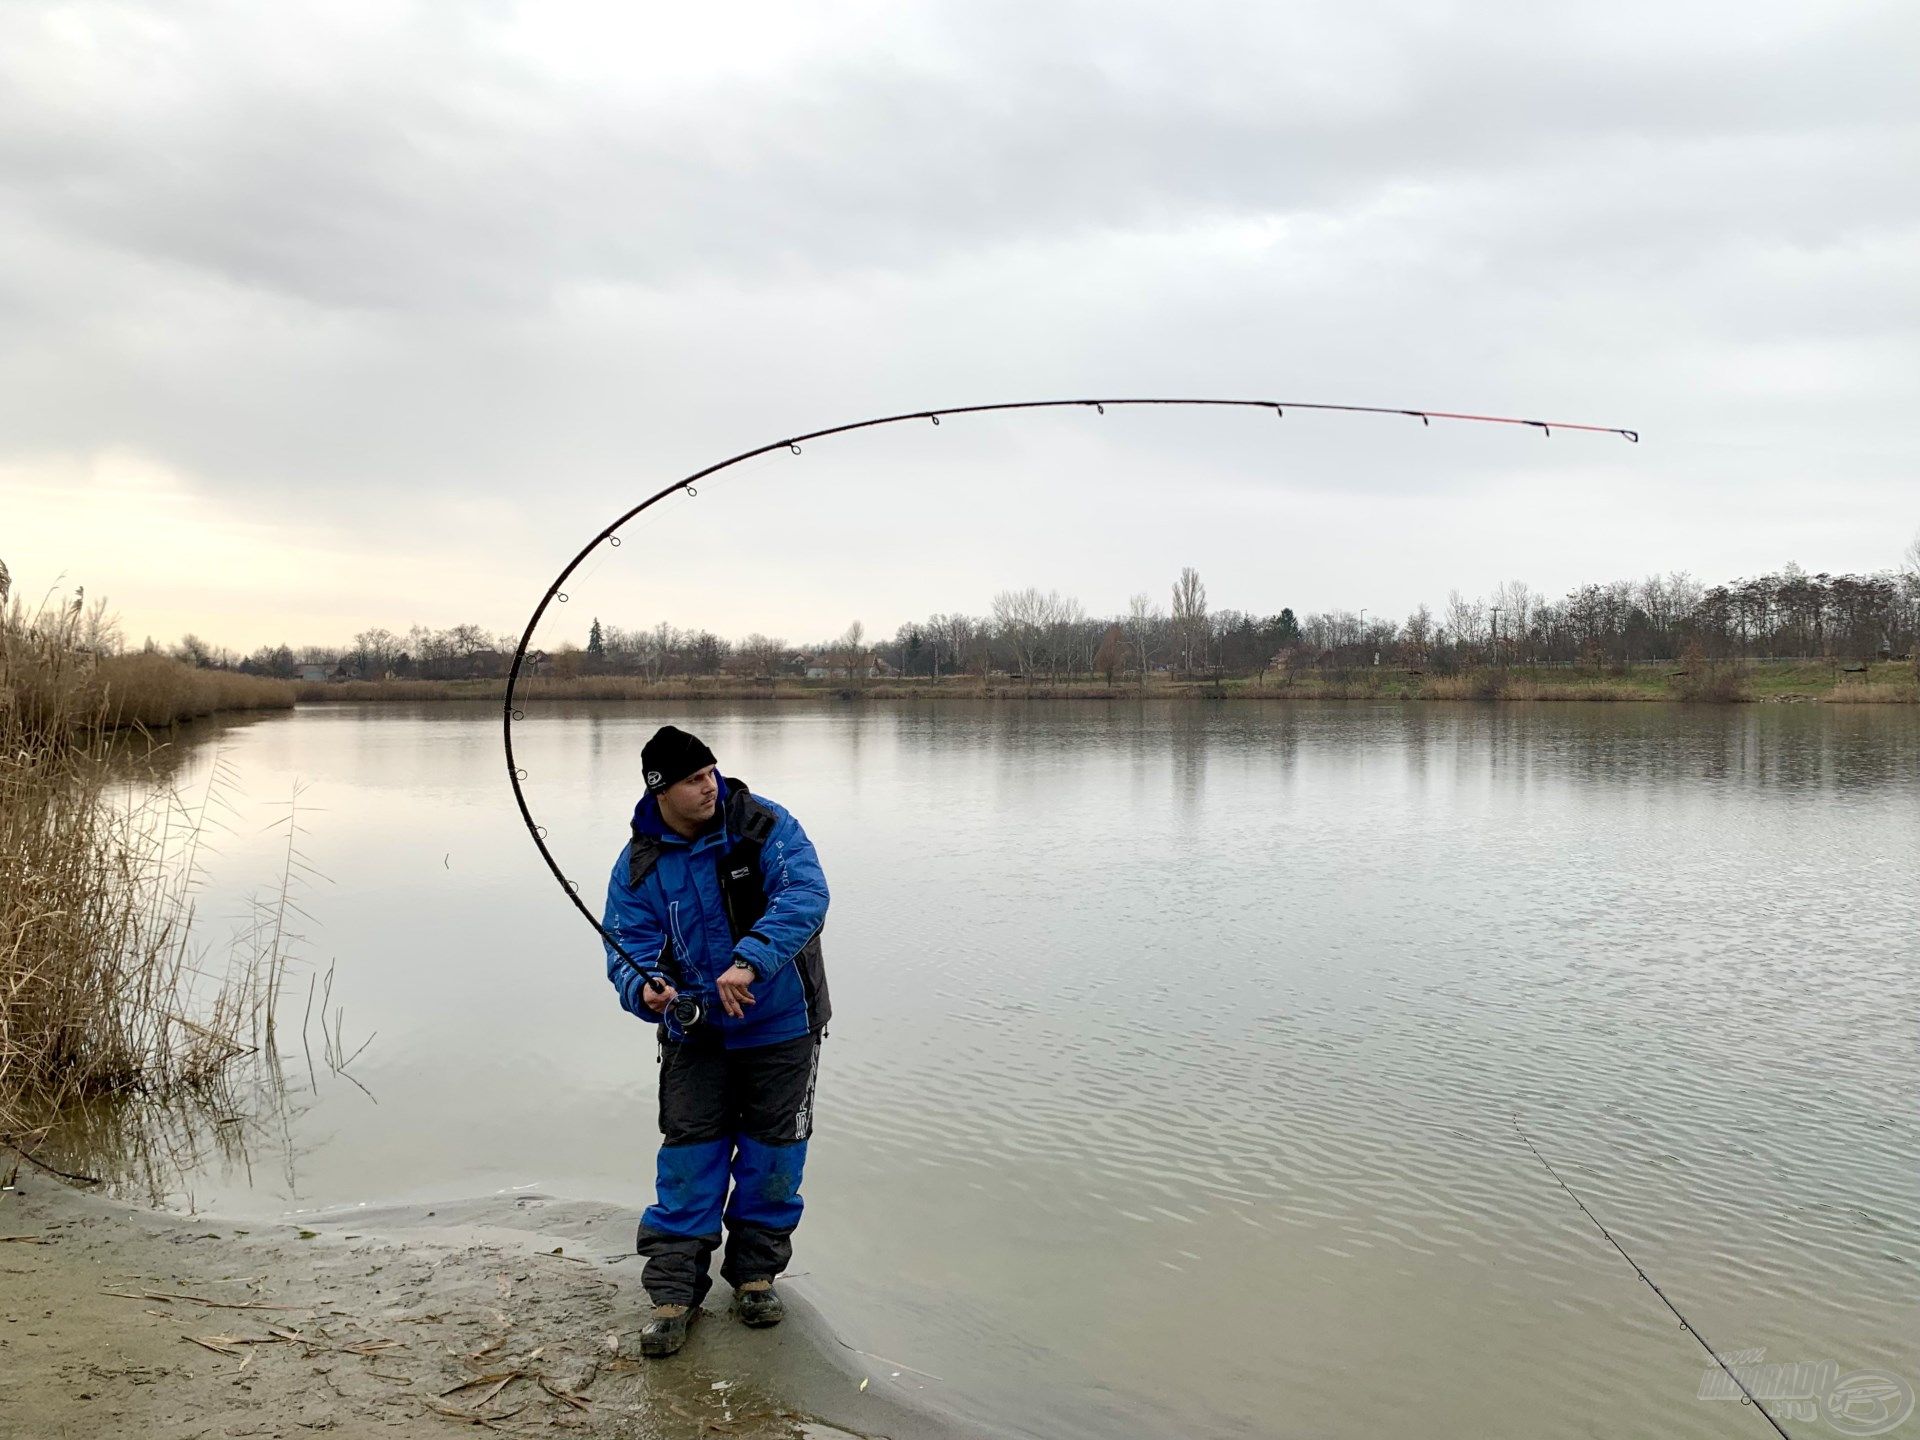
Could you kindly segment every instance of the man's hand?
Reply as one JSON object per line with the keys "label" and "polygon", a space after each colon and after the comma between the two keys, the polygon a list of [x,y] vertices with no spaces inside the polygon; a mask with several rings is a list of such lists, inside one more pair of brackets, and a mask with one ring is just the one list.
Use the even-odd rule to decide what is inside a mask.
{"label": "man's hand", "polygon": [[642,993],[643,1003],[656,1014],[663,1014],[676,997],[677,991],[668,983],[658,987],[650,982],[643,986]]}
{"label": "man's hand", "polygon": [[749,987],[756,977],[750,966],[737,962],[718,978],[716,986],[722,1008],[729,1017],[738,1019],[744,1015],[744,1007],[754,1005],[756,1001],[750,992]]}

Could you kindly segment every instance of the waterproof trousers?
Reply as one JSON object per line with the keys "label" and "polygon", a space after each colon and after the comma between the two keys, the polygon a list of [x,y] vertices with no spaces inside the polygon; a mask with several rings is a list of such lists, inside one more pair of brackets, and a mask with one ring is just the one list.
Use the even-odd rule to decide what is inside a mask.
{"label": "waterproof trousers", "polygon": [[714,1032],[697,1029],[684,1040],[661,1044],[658,1118],[663,1139],[658,1158],[656,1202],[640,1218],[636,1249],[647,1258],[642,1280],[653,1303],[698,1306],[710,1288],[709,1262],[727,1228],[721,1274],[731,1285],[778,1276],[791,1260],[792,1236],[802,1212],[800,1186],[812,1121],[821,1032],[755,1048],[727,1050]]}

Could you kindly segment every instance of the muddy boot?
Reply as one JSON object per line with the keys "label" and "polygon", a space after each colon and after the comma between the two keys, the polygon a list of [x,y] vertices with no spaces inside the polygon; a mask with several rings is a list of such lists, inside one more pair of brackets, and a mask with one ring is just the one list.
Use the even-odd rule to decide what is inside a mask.
{"label": "muddy boot", "polygon": [[699,1308],[676,1304],[656,1305],[649,1321],[640,1332],[642,1354],[649,1357],[661,1357],[673,1354],[681,1348],[686,1340],[690,1326],[700,1313]]}
{"label": "muddy boot", "polygon": [[762,1328],[778,1324],[785,1316],[784,1302],[774,1290],[772,1281],[763,1279],[743,1282],[735,1291],[733,1306],[735,1312],[743,1323],[751,1327]]}

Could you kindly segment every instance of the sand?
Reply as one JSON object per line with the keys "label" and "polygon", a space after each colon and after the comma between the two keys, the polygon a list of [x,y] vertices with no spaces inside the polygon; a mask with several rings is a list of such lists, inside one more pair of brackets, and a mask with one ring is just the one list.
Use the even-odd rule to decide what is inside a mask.
{"label": "sand", "polygon": [[609,1208],[522,1194],[436,1206],[349,1211],[285,1224],[234,1222],[133,1208],[24,1170],[0,1199],[0,1437],[141,1437],[194,1440],[198,1437],[435,1436],[483,1430],[518,1434],[647,1437],[949,1437],[959,1429],[889,1366],[848,1347],[805,1300],[801,1281],[782,1282],[791,1315],[777,1330],[747,1330],[726,1313],[727,1291],[718,1286],[684,1351],[663,1361],[640,1358],[636,1338],[648,1308],[630,1246],[631,1217]]}

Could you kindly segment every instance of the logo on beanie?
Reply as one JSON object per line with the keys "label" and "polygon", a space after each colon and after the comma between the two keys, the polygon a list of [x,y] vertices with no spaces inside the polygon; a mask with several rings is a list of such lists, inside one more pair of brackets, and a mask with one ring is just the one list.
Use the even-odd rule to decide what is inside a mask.
{"label": "logo on beanie", "polygon": [[658,788],[662,780],[662,772],[655,770],[650,770],[645,773],[645,781],[649,788]]}

